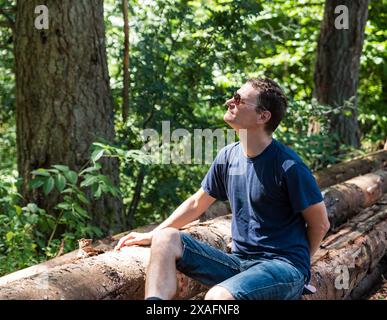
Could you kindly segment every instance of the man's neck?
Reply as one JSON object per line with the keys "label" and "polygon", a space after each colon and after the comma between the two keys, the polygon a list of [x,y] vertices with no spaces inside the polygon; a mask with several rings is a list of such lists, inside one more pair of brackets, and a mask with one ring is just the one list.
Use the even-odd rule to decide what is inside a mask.
{"label": "man's neck", "polygon": [[263,152],[266,148],[272,141],[272,135],[269,135],[265,132],[257,130],[246,129],[237,130],[243,150],[246,156],[251,158],[257,156]]}

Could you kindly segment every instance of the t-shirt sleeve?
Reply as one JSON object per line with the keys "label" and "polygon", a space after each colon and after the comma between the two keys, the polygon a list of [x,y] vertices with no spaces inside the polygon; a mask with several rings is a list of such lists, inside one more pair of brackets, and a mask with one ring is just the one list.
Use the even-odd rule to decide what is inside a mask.
{"label": "t-shirt sleeve", "polygon": [[284,180],[290,202],[294,212],[300,212],[312,205],[321,202],[323,199],[320,189],[316,181],[309,168],[305,164],[301,163],[295,163],[285,170],[284,176]]}
{"label": "t-shirt sleeve", "polygon": [[215,198],[219,200],[224,201],[228,199],[226,189],[226,169],[227,163],[226,165],[224,150],[221,150],[215,159],[206,175],[202,181],[201,186],[206,193]]}

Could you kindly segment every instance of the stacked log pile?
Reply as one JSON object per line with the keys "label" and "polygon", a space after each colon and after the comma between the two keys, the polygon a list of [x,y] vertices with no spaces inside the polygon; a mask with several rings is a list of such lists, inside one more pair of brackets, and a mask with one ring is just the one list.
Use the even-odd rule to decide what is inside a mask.
{"label": "stacked log pile", "polygon": [[[355,299],[369,292],[385,270],[385,265],[380,263],[386,254],[387,242],[387,151],[381,151],[314,173],[322,189],[332,228],[313,259],[311,283],[318,289],[316,294],[303,297],[307,299]],[[149,247],[128,247],[118,252],[109,251],[99,255],[79,260],[74,252],[37,266],[0,278],[0,299],[142,299],[144,294],[145,270],[149,256]],[[210,220],[202,219],[194,222],[184,228],[184,232],[188,232],[197,238],[223,250],[227,251],[231,239],[230,228],[231,217],[227,205],[218,202],[209,212],[207,216]],[[190,299],[208,289],[195,281],[179,273],[179,292],[176,299]],[[103,245],[106,249],[111,249],[123,233],[106,241]],[[328,186],[331,181],[336,184]]]}

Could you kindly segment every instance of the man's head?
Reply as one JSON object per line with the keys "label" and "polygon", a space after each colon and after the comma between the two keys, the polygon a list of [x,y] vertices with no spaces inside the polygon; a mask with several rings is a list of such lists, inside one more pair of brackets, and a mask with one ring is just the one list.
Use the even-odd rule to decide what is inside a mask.
{"label": "man's head", "polygon": [[234,95],[232,98],[226,101],[228,109],[224,116],[224,120],[234,129],[256,129],[261,127],[269,134],[275,131],[285,114],[287,107],[287,100],[282,90],[278,84],[269,78],[254,78],[248,80]]}

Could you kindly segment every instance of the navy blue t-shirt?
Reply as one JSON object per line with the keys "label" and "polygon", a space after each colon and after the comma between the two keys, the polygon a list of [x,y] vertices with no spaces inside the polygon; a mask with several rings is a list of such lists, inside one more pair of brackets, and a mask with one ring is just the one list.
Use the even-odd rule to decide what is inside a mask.
{"label": "navy blue t-shirt", "polygon": [[314,204],[321,202],[323,198],[320,190],[311,172],[296,153],[278,141],[274,139],[258,156],[250,158],[244,155],[240,142],[228,145],[220,151],[202,182],[202,188],[211,196],[220,200],[229,200],[232,211],[232,252],[250,255],[256,255],[269,258],[276,257],[290,262],[302,272],[310,280],[310,255],[306,227],[301,211]]}

